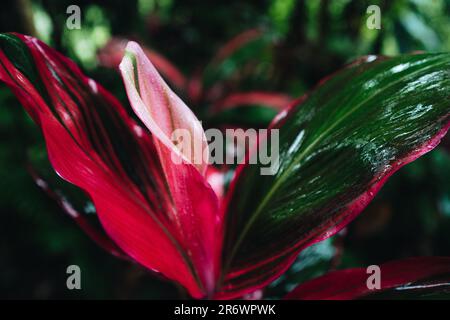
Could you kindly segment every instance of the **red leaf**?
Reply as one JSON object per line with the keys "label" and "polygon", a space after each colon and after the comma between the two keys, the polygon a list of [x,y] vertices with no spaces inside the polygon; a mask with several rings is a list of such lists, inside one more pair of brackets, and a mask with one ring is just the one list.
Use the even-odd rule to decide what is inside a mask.
{"label": "red leaf", "polygon": [[396,288],[433,277],[438,276],[445,276],[448,280],[450,277],[450,257],[419,257],[395,261],[390,262],[380,265],[381,284],[380,289],[369,289],[366,282],[371,273],[368,274],[366,268],[357,268],[335,271],[309,281],[300,285],[285,297],[285,299],[320,300],[337,300],[356,299],[371,294],[390,289]]}
{"label": "red leaf", "polygon": [[[35,121],[41,127],[46,143],[51,164],[61,177],[84,190],[92,199],[104,229],[119,247],[131,257],[149,269],[160,272],[168,278],[178,282],[188,289],[191,295],[198,298],[206,295],[214,276],[215,261],[210,257],[214,244],[210,237],[214,235],[215,217],[217,210],[217,199],[211,188],[194,166],[183,162],[177,170],[174,165],[171,172],[164,171],[152,136],[134,122],[116,99],[93,80],[85,77],[75,64],[38,40],[31,37],[16,34],[5,36],[7,42],[0,52],[0,80],[6,82]],[[167,188],[167,179],[172,180],[177,192],[174,199]],[[12,50],[21,50],[19,54],[31,56],[7,55]]]}
{"label": "red leaf", "polygon": [[128,259],[125,253],[109,238],[104,234],[98,231],[88,220],[85,216],[77,211],[67,199],[51,189],[47,181],[46,181],[30,166],[28,169],[36,184],[40,188],[51,198],[55,201],[68,216],[72,218],[83,231],[100,247],[109,253],[119,258]]}
{"label": "red leaf", "polygon": [[[120,65],[120,68],[130,102],[135,112],[156,138],[156,146],[165,145],[170,152],[166,160],[171,161],[171,156],[177,154],[189,163],[194,164],[202,175],[204,174],[208,165],[203,156],[208,149],[207,141],[202,127],[200,123],[193,113],[184,103],[168,86],[160,76],[155,68],[137,43],[130,42],[126,49],[126,53]],[[174,136],[175,129],[186,135],[182,141],[176,145],[173,141],[176,136]]]}
{"label": "red leaf", "polygon": [[[173,212],[168,211],[169,218],[176,220],[177,231],[189,246],[188,252],[208,293],[213,291],[216,278],[218,274],[218,254],[220,246],[220,240],[215,231],[221,221],[218,217],[217,198],[203,177],[209,164],[202,157],[208,150],[207,140],[200,123],[192,112],[170,89],[160,76],[138,44],[130,42],[127,46],[125,55],[121,63],[120,68],[131,105],[136,113],[147,127],[151,131],[166,180],[169,196],[167,202],[173,202]],[[181,147],[174,144],[172,135],[174,131],[181,130],[189,135]],[[204,181],[204,188],[193,188],[192,181]]]}

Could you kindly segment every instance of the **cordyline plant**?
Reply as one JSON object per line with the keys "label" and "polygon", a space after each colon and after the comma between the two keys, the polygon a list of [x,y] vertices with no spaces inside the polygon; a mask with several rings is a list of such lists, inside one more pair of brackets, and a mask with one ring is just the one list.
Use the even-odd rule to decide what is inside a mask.
{"label": "cordyline plant", "polygon": [[[102,238],[102,246],[119,256],[126,256],[186,288],[192,297],[226,299],[243,297],[265,287],[287,270],[301,250],[333,235],[347,225],[365,208],[389,177],[401,167],[434,148],[450,127],[450,54],[416,54],[392,58],[372,57],[361,59],[321,82],[314,91],[295,101],[277,116],[269,128],[279,130],[279,165],[274,175],[260,175],[260,164],[239,166],[226,194],[219,198],[208,181],[209,163],[194,161],[171,141],[171,133],[176,129],[188,129],[207,148],[202,127],[192,112],[167,86],[137,43],[129,42],[120,69],[131,106],[145,127],[131,118],[116,98],[93,80],[85,76],[74,63],[35,38],[19,34],[1,34],[0,39],[0,79],[7,84],[42,131],[51,164],[61,177],[85,191],[92,200],[101,223],[109,238]],[[382,264],[381,290],[403,287],[438,288],[450,275],[450,257],[419,257]],[[357,298],[373,293],[367,286],[365,269],[350,269],[332,272],[299,285],[285,298],[292,299],[340,299]],[[178,156],[179,164],[171,160]]]}

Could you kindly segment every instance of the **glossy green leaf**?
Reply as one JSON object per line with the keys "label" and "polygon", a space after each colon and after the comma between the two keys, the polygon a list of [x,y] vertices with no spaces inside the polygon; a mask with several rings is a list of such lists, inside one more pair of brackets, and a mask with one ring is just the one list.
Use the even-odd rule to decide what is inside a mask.
{"label": "glossy green leaf", "polygon": [[400,168],[436,146],[449,127],[450,115],[450,54],[423,54],[389,58],[369,59],[353,64],[324,81],[300,104],[290,109],[286,117],[273,126],[280,129],[279,163],[274,175],[261,175],[260,170],[264,165],[247,165],[238,175],[231,190],[225,211],[227,228],[223,253],[222,297],[232,297],[264,286],[279,276],[294,260],[299,251],[306,246],[331,236],[352,220],[372,199],[390,175]]}

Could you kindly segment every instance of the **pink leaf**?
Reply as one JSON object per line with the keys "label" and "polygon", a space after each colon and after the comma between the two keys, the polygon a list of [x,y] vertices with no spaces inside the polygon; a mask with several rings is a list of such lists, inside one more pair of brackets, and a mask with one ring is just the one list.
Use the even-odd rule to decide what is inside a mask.
{"label": "pink leaf", "polygon": [[[126,53],[120,65],[120,68],[131,104],[136,113],[142,121],[157,139],[156,144],[164,144],[171,152],[173,157],[178,155],[188,162],[195,165],[201,174],[204,174],[207,167],[207,159],[203,159],[203,155],[208,153],[208,144],[203,130],[200,123],[193,113],[178,96],[177,97],[160,76],[154,67],[138,44],[134,42],[130,42],[127,46]],[[174,140],[174,134],[175,130],[181,130],[190,136],[187,142],[184,138],[181,144],[175,145]]]}
{"label": "pink leaf", "polygon": [[212,109],[213,112],[218,112],[227,109],[229,109],[241,106],[258,105],[269,107],[274,109],[280,111],[286,108],[290,103],[293,99],[287,95],[278,93],[270,92],[262,92],[256,91],[254,92],[249,92],[235,93],[228,96],[222,100],[215,103]]}

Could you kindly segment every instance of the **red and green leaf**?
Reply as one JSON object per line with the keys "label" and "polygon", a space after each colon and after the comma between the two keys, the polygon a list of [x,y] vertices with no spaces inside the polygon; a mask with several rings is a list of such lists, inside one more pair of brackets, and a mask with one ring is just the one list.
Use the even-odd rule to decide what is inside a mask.
{"label": "red and green leaf", "polygon": [[415,294],[435,292],[450,288],[450,257],[419,257],[389,262],[380,265],[380,287],[370,289],[367,283],[369,278],[374,272],[367,272],[367,268],[354,268],[335,271],[309,281],[300,285],[287,295],[285,299],[293,300],[297,299],[306,300],[343,300],[376,297],[381,298],[380,293],[391,290],[392,297],[405,291],[415,291]]}
{"label": "red and green leaf", "polygon": [[260,175],[261,164],[241,166],[231,187],[225,208],[226,231],[222,256],[223,270],[218,297],[223,298],[237,297],[267,285],[287,269],[301,249],[336,233],[362,211],[390,176],[401,167],[434,148],[447,131],[450,124],[450,54],[422,54],[370,61],[361,61],[328,78],[315,90],[279,116],[272,127],[280,129],[279,154],[279,163],[273,176]]}
{"label": "red and green leaf", "polygon": [[[164,78],[180,90],[186,90],[187,79],[179,69],[170,61],[165,57],[153,49],[145,48],[144,50],[146,54]],[[116,68],[118,67],[123,57],[128,40],[119,38],[113,38],[99,51],[97,56],[100,64],[105,67]]]}

